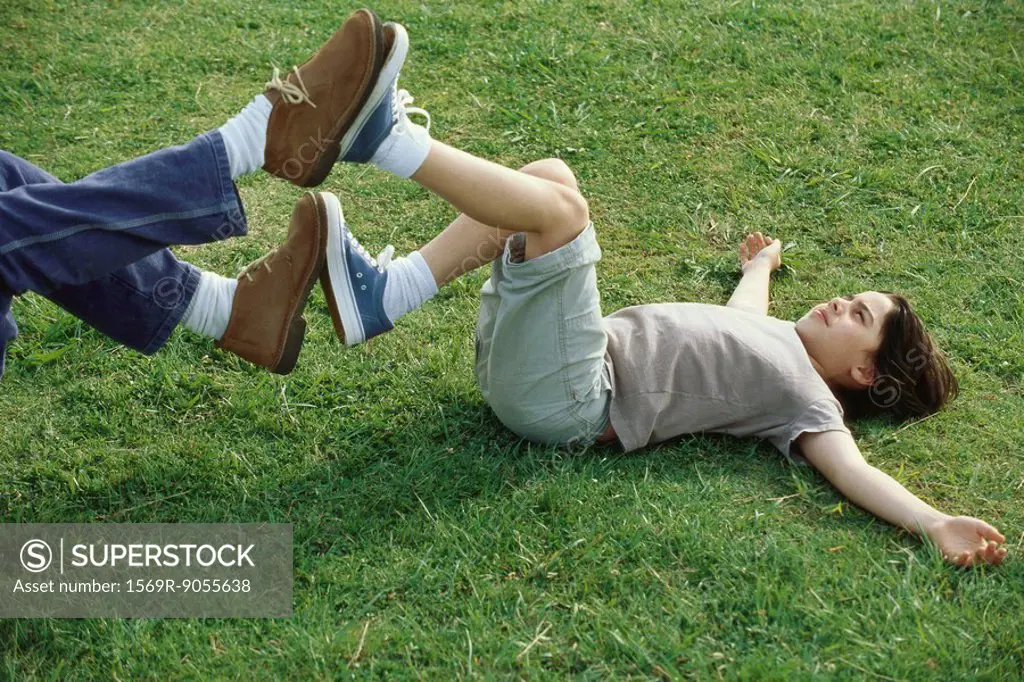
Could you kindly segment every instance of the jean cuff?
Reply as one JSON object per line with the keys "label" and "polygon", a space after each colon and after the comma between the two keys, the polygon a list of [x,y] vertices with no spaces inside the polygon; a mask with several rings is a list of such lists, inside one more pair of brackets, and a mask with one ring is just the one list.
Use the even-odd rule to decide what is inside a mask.
{"label": "jean cuff", "polygon": [[175,305],[169,309],[167,315],[153,336],[141,351],[144,355],[152,355],[161,349],[166,343],[174,329],[179,325],[190,305],[198,287],[201,277],[201,271],[191,264],[182,262],[183,269],[181,285],[181,294]]}
{"label": "jean cuff", "polygon": [[230,163],[222,135],[218,129],[206,133],[202,136],[208,140],[214,157],[221,196],[224,205],[230,206],[225,212],[232,231],[221,238],[237,236],[243,236],[247,234],[247,219],[242,200],[231,175]]}

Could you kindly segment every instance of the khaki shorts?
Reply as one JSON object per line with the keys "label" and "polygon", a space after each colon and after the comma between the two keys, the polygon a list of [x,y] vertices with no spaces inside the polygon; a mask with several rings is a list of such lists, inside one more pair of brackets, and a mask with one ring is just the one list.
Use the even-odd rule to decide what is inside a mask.
{"label": "khaki shorts", "polygon": [[568,245],[524,263],[525,234],[517,234],[509,239],[502,257],[493,261],[491,278],[482,287],[476,346],[476,377],[481,391],[500,421],[522,438],[546,444],[586,445],[595,441],[607,428],[610,402],[610,384],[604,360],[608,340],[603,326],[595,265],[602,255],[592,223]]}

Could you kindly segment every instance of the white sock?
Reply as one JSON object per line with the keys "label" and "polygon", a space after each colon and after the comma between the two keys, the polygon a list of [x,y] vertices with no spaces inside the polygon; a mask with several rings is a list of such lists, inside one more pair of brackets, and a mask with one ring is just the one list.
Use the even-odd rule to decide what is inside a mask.
{"label": "white sock", "polygon": [[388,277],[383,298],[384,311],[392,323],[407,313],[420,307],[437,293],[437,285],[428,265],[419,252],[415,251],[404,258],[399,258],[391,262],[387,269]]}
{"label": "white sock", "polygon": [[263,166],[267,127],[272,107],[271,103],[263,94],[259,94],[236,116],[223,125],[219,130],[223,138],[228,155],[232,179],[254,172]]}
{"label": "white sock", "polygon": [[198,287],[182,320],[182,325],[195,332],[219,340],[223,337],[231,316],[233,300],[238,280],[226,278],[211,272],[203,271]]}
{"label": "white sock", "polygon": [[400,177],[407,178],[414,174],[422,165],[430,151],[431,141],[428,130],[421,126],[406,119],[395,126],[403,126],[404,130],[400,134],[393,129],[381,144],[370,160],[371,164]]}

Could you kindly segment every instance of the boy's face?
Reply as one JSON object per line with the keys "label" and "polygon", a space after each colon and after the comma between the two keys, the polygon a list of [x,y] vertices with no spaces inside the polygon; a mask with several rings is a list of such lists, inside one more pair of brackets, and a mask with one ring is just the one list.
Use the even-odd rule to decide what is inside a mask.
{"label": "boy's face", "polygon": [[881,344],[883,323],[896,306],[889,296],[875,291],[869,291],[852,296],[845,296],[817,305],[796,322],[796,329],[809,355],[819,364],[825,380],[850,389],[867,388],[875,378],[874,356]]}

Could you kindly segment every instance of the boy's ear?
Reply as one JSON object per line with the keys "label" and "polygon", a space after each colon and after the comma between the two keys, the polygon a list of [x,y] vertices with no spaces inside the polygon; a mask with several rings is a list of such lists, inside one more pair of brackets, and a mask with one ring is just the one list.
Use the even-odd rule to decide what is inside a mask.
{"label": "boy's ear", "polygon": [[877,373],[876,368],[872,362],[867,364],[855,365],[851,370],[851,377],[856,384],[866,389],[871,386],[875,380]]}

